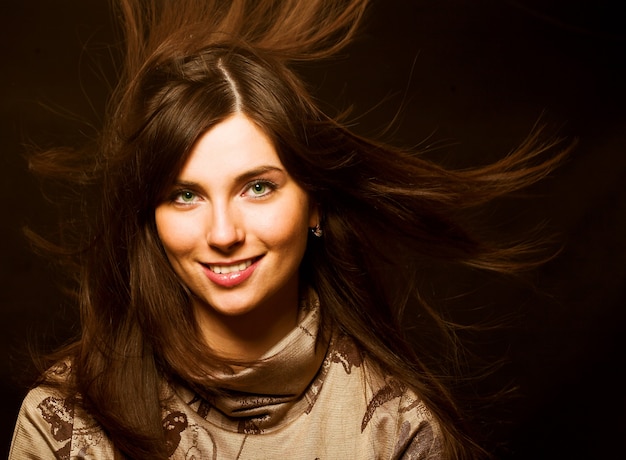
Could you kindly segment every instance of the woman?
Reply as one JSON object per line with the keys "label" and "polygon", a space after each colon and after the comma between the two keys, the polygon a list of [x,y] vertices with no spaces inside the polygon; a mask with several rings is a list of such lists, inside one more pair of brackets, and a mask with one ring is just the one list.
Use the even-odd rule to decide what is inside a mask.
{"label": "woman", "polygon": [[[219,2],[119,2],[126,30],[127,52],[124,73],[92,162],[86,165],[83,152],[47,152],[32,163],[41,172],[59,171],[100,195],[69,262],[78,262],[82,333],[77,341],[56,355],[57,361],[25,399],[15,431],[10,458],[82,457],[123,458],[475,458],[487,455],[472,439],[446,381],[431,363],[441,358],[411,347],[403,331],[403,309],[414,285],[413,259],[416,255],[503,272],[523,266],[524,246],[498,248],[472,238],[457,221],[459,210],[471,208],[536,181],[552,169],[561,156],[533,162],[545,149],[531,140],[502,161],[476,170],[449,171],[405,151],[353,135],[343,124],[322,114],[289,63],[332,55],[349,42],[367,3],[359,0],[329,2],[233,2],[226,8]],[[422,302],[422,314],[444,332],[447,326],[435,311]]]}

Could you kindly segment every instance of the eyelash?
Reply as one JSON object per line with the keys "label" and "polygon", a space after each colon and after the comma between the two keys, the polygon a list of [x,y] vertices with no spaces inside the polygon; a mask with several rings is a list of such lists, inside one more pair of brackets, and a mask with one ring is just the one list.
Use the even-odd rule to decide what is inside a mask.
{"label": "eyelash", "polygon": [[[258,179],[246,184],[242,196],[249,196],[254,199],[261,199],[266,197],[275,191],[279,186],[275,183],[266,179]],[[188,189],[178,189],[173,191],[170,197],[170,201],[176,204],[185,206],[194,204],[196,199],[198,198],[198,194]],[[251,189],[257,185],[262,185],[268,188],[268,190],[261,194],[254,194]],[[185,201],[182,199],[182,195],[187,193],[192,196],[191,201]]]}

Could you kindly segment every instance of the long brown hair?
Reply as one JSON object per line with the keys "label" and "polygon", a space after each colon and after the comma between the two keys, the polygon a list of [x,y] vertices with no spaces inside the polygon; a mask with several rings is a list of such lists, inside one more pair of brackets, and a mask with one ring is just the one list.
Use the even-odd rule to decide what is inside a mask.
{"label": "long brown hair", "polygon": [[[243,113],[258,125],[274,143],[283,165],[318,205],[322,215],[323,239],[311,239],[301,267],[302,278],[318,292],[322,308],[322,328],[337,327],[352,337],[375,364],[418,392],[441,423],[449,458],[474,458],[484,453],[469,436],[444,375],[430,365],[437,357],[417,354],[402,330],[405,298],[393,291],[386,269],[402,266],[404,291],[414,297],[410,257],[427,257],[498,272],[512,272],[528,263],[528,245],[495,246],[472,236],[459,221],[459,213],[531,184],[548,174],[565,154],[541,155],[551,148],[531,136],[520,148],[496,163],[476,169],[452,171],[433,164],[412,151],[406,151],[353,134],[345,125],[321,112],[289,63],[333,55],[351,40],[367,1],[264,1],[200,2],[190,1],[138,2],[119,0],[128,50],[120,83],[113,96],[98,146],[78,152],[44,151],[31,162],[37,171],[61,176],[98,192],[96,211],[89,214],[86,229],[70,258],[80,266],[79,285],[82,333],[78,341],[60,353],[71,358],[73,390],[80,394],[86,407],[107,432],[118,450],[134,458],[162,458],[165,454],[160,408],[162,379],[179,378],[194,386],[210,387],[215,370],[224,365],[201,341],[191,312],[189,294],[171,268],[157,235],[153,212],[202,134],[234,113]],[[414,304],[444,332],[448,323],[423,301]]]}

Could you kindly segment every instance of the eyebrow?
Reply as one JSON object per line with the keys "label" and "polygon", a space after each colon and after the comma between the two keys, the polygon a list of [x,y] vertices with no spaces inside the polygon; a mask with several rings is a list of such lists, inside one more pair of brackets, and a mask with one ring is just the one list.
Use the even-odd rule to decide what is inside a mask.
{"label": "eyebrow", "polygon": [[[260,175],[265,174],[269,172],[273,172],[284,173],[284,169],[274,166],[269,165],[265,165],[250,170],[243,173],[239,175],[235,178],[235,182],[243,182],[251,179]],[[178,179],[175,181],[175,185],[185,187],[194,187],[198,186],[198,182],[181,180]]]}
{"label": "eyebrow", "polygon": [[253,169],[243,173],[236,177],[235,181],[245,181],[257,176],[262,175],[269,172],[278,172],[283,174],[284,170],[278,167],[269,165],[265,165]]}

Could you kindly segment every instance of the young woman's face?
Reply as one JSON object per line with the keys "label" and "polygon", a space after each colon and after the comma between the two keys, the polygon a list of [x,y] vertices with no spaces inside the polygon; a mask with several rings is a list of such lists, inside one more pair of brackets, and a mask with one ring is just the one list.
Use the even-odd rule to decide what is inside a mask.
{"label": "young woman's face", "polygon": [[159,236],[175,272],[194,294],[194,310],[199,324],[205,335],[221,335],[220,326],[245,323],[245,317],[253,317],[257,328],[272,327],[277,322],[289,323],[289,329],[295,325],[298,301],[298,270],[306,248],[308,228],[318,223],[317,211],[311,204],[307,194],[287,173],[268,137],[244,115],[236,114],[212,128],[200,138],[166,198],[156,209],[155,216]]}

